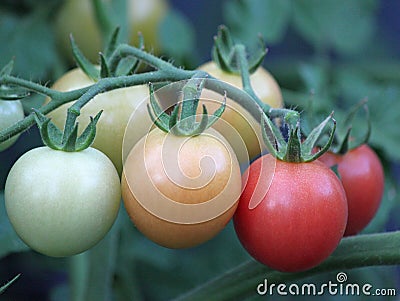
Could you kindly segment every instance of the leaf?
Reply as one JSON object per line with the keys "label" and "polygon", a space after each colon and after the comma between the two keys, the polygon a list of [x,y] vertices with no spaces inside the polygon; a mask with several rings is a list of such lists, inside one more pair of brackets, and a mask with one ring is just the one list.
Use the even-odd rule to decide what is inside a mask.
{"label": "leaf", "polygon": [[317,49],[333,49],[344,54],[352,54],[362,49],[371,37],[374,31],[375,23],[374,14],[377,8],[377,1],[373,0],[355,0],[351,1],[343,0],[300,0],[292,2],[294,15],[293,16],[294,28],[309,42]]}
{"label": "leaf", "polygon": [[[343,98],[350,104],[359,102],[361,99],[368,98],[368,107],[370,112],[371,130],[371,134],[369,142],[373,147],[380,149],[388,160],[396,161],[400,160],[400,133],[397,126],[400,114],[400,101],[400,87],[391,84],[374,82],[370,79],[365,77],[362,73],[339,72],[336,76],[335,82],[338,86],[337,89],[341,91]],[[362,137],[365,133],[367,125],[365,118],[365,113],[361,112],[356,115],[352,123],[352,134],[356,137]],[[340,121],[338,118],[338,125],[340,125]],[[344,116],[347,114],[340,114]]]}
{"label": "leaf", "polygon": [[[164,18],[161,23],[159,27],[160,39],[160,43],[161,47],[165,53],[177,60],[182,61],[194,54],[195,38],[195,32],[193,27],[191,23],[186,19],[184,15],[174,10],[170,10]],[[146,39],[145,42],[146,45]]]}
{"label": "leaf", "polygon": [[6,43],[6,47],[0,47],[0,66],[3,66],[11,60],[9,59],[14,59],[14,66],[13,73],[19,76],[32,79],[33,80],[44,79],[50,72],[54,70],[59,63],[55,46],[54,35],[48,20],[45,16],[46,12],[43,8],[28,14],[24,14],[18,15],[4,10],[0,11],[0,39],[3,44]]}
{"label": "leaf", "polygon": [[287,0],[282,0],[278,1],[274,0],[245,0],[243,1],[226,1],[223,11],[224,15],[223,16],[226,23],[231,30],[234,36],[242,42],[250,47],[255,45],[260,42],[257,33],[261,34],[267,43],[278,43],[283,37],[290,20],[291,10],[291,2]]}
{"label": "leaf", "polygon": [[0,250],[0,258],[4,257],[11,253],[15,252],[19,252],[29,250],[29,249],[20,239],[15,232],[10,223],[8,217],[6,213],[4,197],[4,191],[0,191]]}

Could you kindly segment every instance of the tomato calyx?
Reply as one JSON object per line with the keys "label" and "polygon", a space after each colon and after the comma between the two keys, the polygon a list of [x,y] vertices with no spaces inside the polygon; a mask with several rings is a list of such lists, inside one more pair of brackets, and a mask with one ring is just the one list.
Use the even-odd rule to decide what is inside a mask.
{"label": "tomato calyx", "polygon": [[[205,79],[201,78],[193,77],[182,87],[183,96],[183,100],[176,102],[170,114],[165,111],[163,111],[155,96],[153,84],[149,83],[150,95],[150,104],[147,105],[148,111],[151,118],[155,125],[163,131],[178,136],[195,136],[200,134],[215,123],[225,110],[226,100],[226,94],[225,94],[223,103],[221,105],[212,115],[208,114],[207,108],[203,103],[202,108],[202,113],[199,115],[197,111],[198,106]],[[196,117],[201,117],[199,122]]]}
{"label": "tomato calyx", "polygon": [[[345,131],[343,135],[336,135],[340,137],[335,137],[331,151],[336,154],[343,155],[347,153],[348,151],[356,148],[364,144],[367,144],[371,133],[371,125],[369,112],[366,99],[359,102],[351,108],[345,119],[343,123],[343,127],[346,127]],[[361,107],[363,107],[365,114],[365,120],[367,125],[366,130],[363,136],[362,136],[357,139],[351,135],[352,128],[352,123],[356,114]]]}
{"label": "tomato calyx", "polygon": [[[287,114],[284,119],[285,124],[288,128],[288,138],[285,139],[280,130],[269,118],[266,114],[263,114],[262,123],[262,134],[264,142],[268,150],[273,156],[282,161],[298,163],[314,161],[327,151],[328,151],[333,141],[336,128],[336,122],[332,113],[313,129],[306,139],[301,136],[300,119],[294,114]],[[333,123],[328,140],[316,153],[315,151],[315,147],[317,143],[324,134],[331,121]]]}
{"label": "tomato calyx", "polygon": [[[130,75],[136,73],[140,65],[140,60],[130,55],[123,55],[121,52],[117,51],[120,28],[118,26],[112,34],[110,39],[103,52],[99,52],[99,60],[100,68],[96,65],[90,62],[81,51],[75,41],[71,34],[70,38],[73,56],[80,69],[89,77],[96,82],[102,78]],[[144,49],[144,42],[143,37],[139,34],[139,48]]]}
{"label": "tomato calyx", "polygon": [[[2,85],[4,84],[0,85],[0,100],[5,100],[10,101],[15,100],[19,100],[26,97],[30,94],[26,89],[19,87],[8,85]],[[10,62],[3,67],[0,71],[0,78],[2,78],[6,76],[11,75],[13,68],[14,61],[12,59]]]}
{"label": "tomato calyx", "polygon": [[101,110],[95,117],[90,117],[91,121],[80,136],[78,136],[78,124],[73,119],[72,123],[67,121],[66,125],[63,132],[52,122],[50,118],[42,114],[39,110],[34,109],[34,117],[39,129],[43,143],[52,149],[69,152],[81,151],[89,147],[93,143],[96,132],[96,125],[102,112]]}
{"label": "tomato calyx", "polygon": [[[235,43],[230,33],[229,29],[226,26],[222,25],[218,28],[218,32],[214,39],[214,45],[212,51],[212,58],[215,63],[224,71],[230,73],[237,74],[241,74],[241,67],[237,57],[238,47],[244,46],[243,45]],[[257,47],[251,57],[248,58],[247,70],[250,74],[257,70],[267,53],[267,50],[264,45],[264,41],[260,35],[259,41],[260,41],[259,47]]]}

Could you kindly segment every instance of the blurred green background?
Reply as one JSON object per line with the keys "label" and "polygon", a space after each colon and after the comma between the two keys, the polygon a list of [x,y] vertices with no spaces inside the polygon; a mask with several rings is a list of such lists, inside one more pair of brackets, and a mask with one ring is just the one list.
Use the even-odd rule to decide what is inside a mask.
{"label": "blurred green background", "polygon": [[[168,10],[158,28],[160,48],[159,54],[186,68],[194,68],[210,59],[213,38],[220,24],[228,25],[236,38],[247,44],[250,50],[256,46],[258,33],[263,36],[270,50],[263,64],[275,77],[282,88],[286,105],[300,110],[312,110],[317,116],[334,111],[339,123],[347,109],[362,99],[367,98],[371,114],[372,132],[370,143],[380,156],[385,166],[386,182],[384,199],[377,216],[364,232],[379,232],[397,230],[400,224],[398,186],[400,179],[400,49],[400,0],[206,0],[198,1],[170,0]],[[136,231],[123,210],[112,230],[104,240],[92,250],[69,259],[49,258],[31,251],[20,241],[11,228],[5,213],[3,192],[6,176],[13,163],[24,152],[41,144],[37,130],[33,127],[19,138],[14,146],[0,153],[0,285],[21,272],[21,277],[1,296],[0,300],[90,300],[169,300],[214,277],[250,258],[238,242],[231,224],[218,236],[201,246],[185,250],[170,250],[153,244]],[[75,65],[56,41],[60,37],[55,25],[64,0],[1,0],[0,5],[0,66],[4,65],[13,58],[15,61],[14,75],[49,84]],[[370,283],[377,288],[396,288],[400,294],[400,271],[398,267],[372,267],[346,272],[351,283]],[[23,102],[26,112],[42,103],[43,97],[32,96]],[[303,281],[309,283],[322,283],[336,279],[336,272]],[[322,296],[323,300],[362,300],[364,297]],[[362,133],[364,125],[361,116],[354,121],[354,131]],[[124,4],[124,0],[114,0],[115,16],[123,15],[124,11],[116,9]],[[266,299],[257,296],[255,290],[251,300]],[[272,295],[271,300],[286,298]],[[390,300],[389,296],[375,299]]]}

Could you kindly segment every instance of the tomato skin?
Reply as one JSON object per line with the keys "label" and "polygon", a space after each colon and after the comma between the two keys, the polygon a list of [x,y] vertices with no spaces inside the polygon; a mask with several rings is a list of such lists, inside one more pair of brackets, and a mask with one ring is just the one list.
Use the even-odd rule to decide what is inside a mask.
{"label": "tomato skin", "polygon": [[[78,118],[79,124],[79,133],[81,133],[90,121],[90,116],[95,116],[100,110],[104,110],[97,124],[96,137],[92,146],[106,154],[112,161],[121,175],[122,169],[122,152],[124,133],[132,113],[136,110],[140,110],[135,114],[135,118],[139,118],[138,123],[150,127],[151,121],[145,106],[139,105],[148,98],[149,90],[145,85],[129,87],[114,90],[104,93],[98,95],[81,109],[81,114]],[[60,91],[70,91],[88,86],[95,83],[80,69],[76,68],[65,74],[53,84],[52,89]],[[55,125],[62,129],[64,127],[68,108],[73,104],[70,102],[61,106],[47,115],[51,118]],[[139,137],[146,135],[146,130],[141,133],[137,133]],[[47,98],[46,103],[51,100]]]}
{"label": "tomato skin", "polygon": [[[24,112],[23,107],[20,101],[16,100],[17,101],[8,101],[0,100],[0,130],[4,129],[21,120],[24,118]],[[13,145],[16,141],[20,135],[16,135],[1,143],[0,144],[0,152],[8,148]]]}
{"label": "tomato skin", "polygon": [[[126,160],[122,177],[122,196],[126,210],[135,226],[148,238],[158,244],[170,248],[189,248],[205,242],[219,233],[226,225],[233,216],[241,190],[241,176],[239,166],[233,151],[221,135],[213,129],[208,129],[199,136],[191,137],[177,137],[163,132],[156,128],[134,146]],[[229,204],[217,213],[205,210],[201,203],[208,203],[212,200],[216,204],[221,203]],[[201,175],[205,174],[210,176],[209,172],[214,172],[207,182],[202,182]],[[150,200],[156,204],[158,213],[148,208]],[[166,165],[174,160],[177,155],[177,165]],[[213,165],[208,165],[210,157]],[[170,203],[174,204],[173,209],[169,207]],[[201,212],[206,214],[204,219]]]}
{"label": "tomato skin", "polygon": [[[239,239],[246,250],[258,261],[272,268],[286,272],[295,272],[309,269],[317,265],[327,258],[335,249],[339,243],[345,230],[347,219],[347,204],[345,195],[342,185],[334,173],[320,162],[316,161],[308,163],[289,163],[277,160],[268,153],[253,162],[243,176],[247,180],[234,217],[234,226]],[[254,204],[255,200],[257,205],[253,209],[249,209],[249,205]]]}
{"label": "tomato skin", "polygon": [[[248,164],[249,159],[251,160],[260,155],[263,145],[261,133],[260,121],[256,119],[251,115],[241,106],[236,102],[229,98],[226,99],[226,108],[221,118],[223,121],[218,121],[212,126],[223,134],[228,140],[234,149],[238,157],[240,163]],[[259,67],[250,77],[251,84],[254,91],[260,100],[274,108],[283,108],[283,100],[280,88],[278,84],[271,74],[264,67]],[[231,74],[220,69],[216,63],[212,62],[207,62],[197,69],[205,71],[214,77],[238,88],[242,90],[242,81],[240,75]],[[208,90],[204,90],[201,97],[207,99],[216,100],[217,102],[205,102],[208,112],[214,112],[223,101],[223,97],[215,92]],[[231,129],[228,131],[222,122],[225,121],[238,131],[241,139],[234,138]],[[247,154],[243,154],[243,141],[247,150]]]}
{"label": "tomato skin", "polygon": [[39,147],[29,151],[19,158],[11,169],[6,181],[5,190],[5,202],[7,214],[16,232],[25,243],[36,251],[49,256],[58,257],[71,256],[82,252],[92,247],[104,237],[113,224],[118,214],[121,194],[120,190],[119,177],[111,161],[101,152],[93,148],[89,148],[79,152],[66,152],[53,150],[47,147]]}
{"label": "tomato skin", "polygon": [[348,219],[345,236],[355,235],[364,229],[374,217],[378,209],[382,199],[384,190],[384,173],[383,168],[378,156],[366,143],[349,151],[343,155],[336,155],[332,153],[326,153],[319,159],[329,167],[337,165],[337,170],[340,176],[347,197],[348,205]]}
{"label": "tomato skin", "polygon": [[[72,61],[72,55],[69,36],[72,33],[75,40],[82,52],[93,62],[99,61],[99,52],[103,50],[100,29],[95,17],[95,12],[90,0],[67,0],[60,9],[56,17],[55,27],[58,47],[67,58]],[[168,3],[164,0],[127,0],[126,17],[128,21],[128,43],[137,46],[138,40],[138,32],[142,33],[145,40],[146,47],[154,52],[158,53],[160,48],[158,34],[158,27],[166,13],[168,9]]]}

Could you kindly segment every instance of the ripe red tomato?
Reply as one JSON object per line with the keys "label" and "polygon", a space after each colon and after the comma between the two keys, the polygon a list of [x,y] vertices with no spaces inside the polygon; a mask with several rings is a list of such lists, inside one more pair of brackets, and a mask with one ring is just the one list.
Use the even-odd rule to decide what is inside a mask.
{"label": "ripe red tomato", "polygon": [[380,205],[384,189],[384,174],[382,164],[376,154],[368,145],[364,144],[349,151],[343,155],[336,155],[332,153],[326,153],[319,159],[329,167],[336,165],[341,180],[347,197],[348,205],[348,219],[345,236],[356,234],[365,228],[375,215]]}
{"label": "ripe red tomato", "polygon": [[244,190],[240,198],[238,207],[234,216],[234,226],[239,239],[246,250],[257,260],[270,267],[281,271],[292,272],[306,270],[319,264],[333,252],[339,243],[345,230],[347,219],[347,204],[344,190],[335,173],[320,162],[316,161],[308,163],[290,163],[278,160],[268,153],[254,161],[243,175]]}

